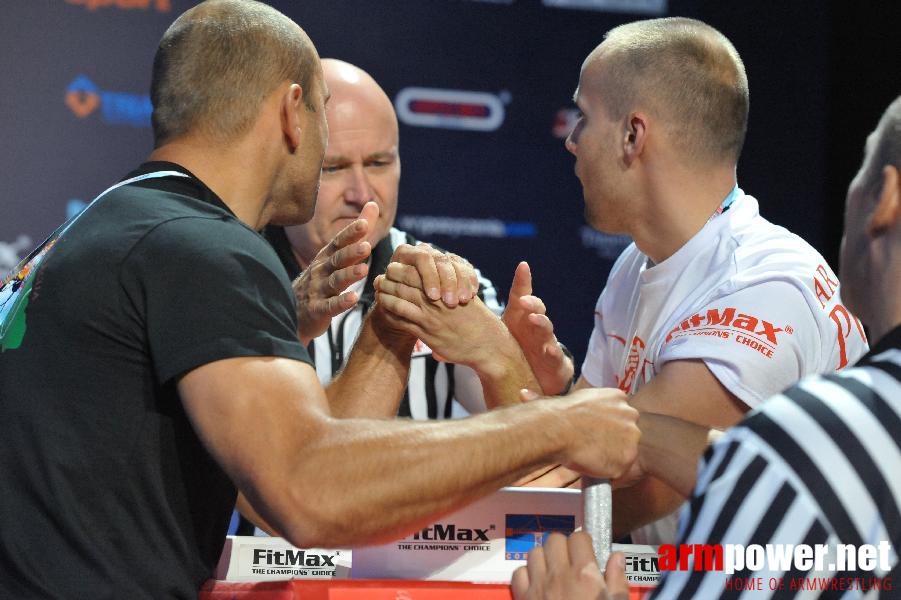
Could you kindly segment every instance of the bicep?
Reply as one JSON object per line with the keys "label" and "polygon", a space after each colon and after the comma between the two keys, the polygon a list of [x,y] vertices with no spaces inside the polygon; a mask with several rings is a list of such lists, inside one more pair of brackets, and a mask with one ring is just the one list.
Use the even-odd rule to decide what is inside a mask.
{"label": "bicep", "polygon": [[630,402],[641,411],[663,414],[706,426],[720,429],[735,425],[749,408],[725,387],[713,374],[701,360],[679,360],[666,363],[652,380],[639,389],[631,398]]}
{"label": "bicep", "polygon": [[307,364],[296,360],[277,357],[240,357],[215,361],[195,368],[179,379],[178,390],[185,410],[198,436],[211,454],[253,505],[260,509],[258,498],[271,498],[276,491],[284,486],[294,470],[292,464],[302,456],[305,444],[313,443],[329,415],[327,401],[313,369]]}

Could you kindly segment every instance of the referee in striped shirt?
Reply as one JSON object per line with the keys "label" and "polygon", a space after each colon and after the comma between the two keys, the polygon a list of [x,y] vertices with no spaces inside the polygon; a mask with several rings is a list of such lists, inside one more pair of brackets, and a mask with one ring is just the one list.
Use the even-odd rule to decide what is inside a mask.
{"label": "referee in striped shirt", "polygon": [[[704,453],[709,432],[689,423],[661,422],[659,416],[641,415],[642,446],[634,474],[647,468],[690,497],[682,509],[677,545],[720,545],[727,550],[744,549],[743,558],[753,557],[748,547],[762,547],[761,562],[729,573],[695,562],[695,556],[682,550],[688,568],[665,571],[653,599],[763,598],[901,598],[898,548],[901,544],[901,96],[890,105],[867,140],[864,161],[848,189],[840,269],[846,304],[868,327],[873,349],[853,367],[836,374],[810,376],[756,408]],[[614,555],[608,564],[606,582],[597,571],[587,534],[579,533],[567,539],[557,534],[530,555],[528,568],[520,568],[513,577],[515,598],[629,598],[622,556]],[[826,552],[822,560],[767,561],[766,552],[791,552],[799,546]],[[841,569],[839,547],[854,554]],[[704,451],[695,479],[694,459]]]}

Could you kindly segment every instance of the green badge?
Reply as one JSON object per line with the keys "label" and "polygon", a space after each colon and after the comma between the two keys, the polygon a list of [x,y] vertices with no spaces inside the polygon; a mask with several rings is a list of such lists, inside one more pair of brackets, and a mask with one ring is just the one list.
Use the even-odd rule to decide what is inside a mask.
{"label": "green badge", "polygon": [[6,277],[0,281],[0,352],[18,348],[21,344],[25,334],[26,326],[26,310],[37,269],[51,248],[55,245],[56,236],[43,243],[27,257]]}

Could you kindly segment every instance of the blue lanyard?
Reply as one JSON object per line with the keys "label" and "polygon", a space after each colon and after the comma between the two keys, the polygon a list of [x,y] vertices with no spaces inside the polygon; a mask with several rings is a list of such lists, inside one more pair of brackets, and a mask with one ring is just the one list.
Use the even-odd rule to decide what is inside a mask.
{"label": "blue lanyard", "polygon": [[714,212],[708,220],[709,223],[711,221],[729,209],[729,208],[738,196],[740,190],[737,183],[730,192]]}
{"label": "blue lanyard", "polygon": [[83,210],[61,226],[53,235],[58,238],[92,205],[108,193],[120,187],[133,183],[145,180],[174,176],[178,177],[189,178],[187,174],[177,171],[158,171],[139,175],[112,185],[101,193]]}
{"label": "blue lanyard", "polygon": [[174,176],[187,178],[189,176],[184,173],[176,171],[158,171],[144,174],[116,183],[105,190],[90,202],[87,207],[61,225],[11,271],[8,276],[0,280],[0,287],[4,286],[15,278],[26,264],[32,261],[39,253],[44,248],[52,241],[57,239],[64,233],[86,212],[89,207],[93,205],[102,197],[108,193],[119,187],[144,180],[151,179]]}

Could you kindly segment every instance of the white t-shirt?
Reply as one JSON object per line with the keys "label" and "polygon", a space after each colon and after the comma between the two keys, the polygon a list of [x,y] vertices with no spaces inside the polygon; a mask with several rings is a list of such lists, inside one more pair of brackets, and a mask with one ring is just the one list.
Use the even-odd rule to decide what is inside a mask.
{"label": "white t-shirt", "polygon": [[[759,216],[757,201],[740,190],[729,210],[710,221],[674,255],[653,267],[633,243],[625,249],[615,264],[595,309],[595,325],[581,373],[592,386],[617,387],[633,395],[670,360],[700,359],[730,392],[751,407],[795,383],[806,374],[831,372],[853,363],[868,350],[862,325],[841,303],[838,280],[823,257],[801,238]],[[675,538],[675,519],[662,540],[632,534],[635,543],[672,543]]]}

